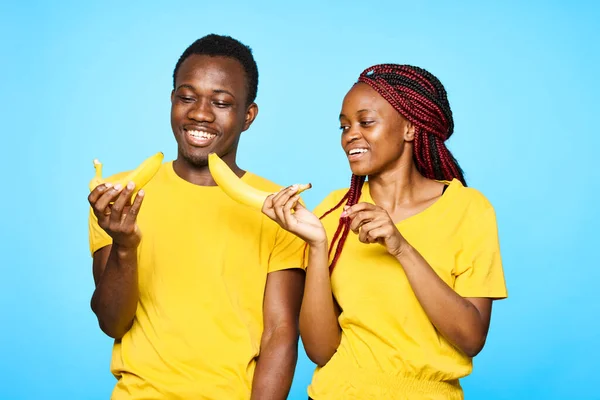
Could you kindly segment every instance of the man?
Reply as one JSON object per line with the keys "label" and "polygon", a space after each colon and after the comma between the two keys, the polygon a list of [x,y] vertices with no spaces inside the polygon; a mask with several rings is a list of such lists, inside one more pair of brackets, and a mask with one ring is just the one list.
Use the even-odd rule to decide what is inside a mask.
{"label": "man", "polygon": [[96,285],[91,304],[102,331],[115,339],[111,370],[118,380],[111,399],[285,399],[289,391],[297,359],[298,317],[304,282],[302,263],[303,243],[271,221],[259,211],[240,205],[228,198],[211,177],[207,164],[208,153],[215,152],[246,182],[262,190],[277,192],[280,187],[236,166],[236,155],[240,134],[249,128],[257,115],[256,97],[258,73],[250,48],[227,36],[209,35],[196,41],[181,56],[174,70],[174,88],[171,95],[171,125],[178,147],[177,160],[164,163],[150,182],[138,193],[131,206],[132,184],[122,187],[108,183],[97,187],[90,193],[90,244],[93,257],[93,272]]}

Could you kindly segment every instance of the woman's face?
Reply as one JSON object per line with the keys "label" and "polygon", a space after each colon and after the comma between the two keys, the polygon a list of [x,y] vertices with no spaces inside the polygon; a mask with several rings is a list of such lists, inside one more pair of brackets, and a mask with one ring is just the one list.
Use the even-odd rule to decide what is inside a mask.
{"label": "woman's face", "polygon": [[412,141],[414,137],[414,126],[398,113],[386,100],[367,84],[357,82],[347,94],[344,99],[340,116],[340,126],[342,131],[341,144],[348,158],[352,174],[372,176],[397,168],[405,162],[412,162]]}

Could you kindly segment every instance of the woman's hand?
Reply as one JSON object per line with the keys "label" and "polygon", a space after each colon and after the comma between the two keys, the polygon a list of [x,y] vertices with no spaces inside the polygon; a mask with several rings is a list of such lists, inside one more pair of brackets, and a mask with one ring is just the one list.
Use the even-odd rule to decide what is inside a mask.
{"label": "woman's hand", "polygon": [[378,243],[386,247],[387,251],[392,255],[397,257],[405,248],[408,244],[406,240],[401,234],[393,222],[387,211],[380,207],[372,204],[363,202],[349,207],[342,213],[342,217],[348,217],[351,221],[350,229],[359,236],[359,240],[364,243]]}
{"label": "woman's hand", "polygon": [[319,218],[299,203],[300,195],[297,193],[298,189],[298,185],[293,185],[267,197],[263,205],[262,212],[277,223],[284,229],[296,235],[312,246],[327,243],[327,238],[325,230]]}

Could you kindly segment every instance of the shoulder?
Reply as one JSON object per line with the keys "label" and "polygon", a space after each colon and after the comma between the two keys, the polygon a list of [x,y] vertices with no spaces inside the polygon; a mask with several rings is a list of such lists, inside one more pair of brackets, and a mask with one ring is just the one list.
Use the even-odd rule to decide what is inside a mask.
{"label": "shoulder", "polygon": [[457,186],[455,190],[457,203],[459,203],[463,206],[467,208],[474,213],[485,212],[491,209],[493,210],[493,206],[489,199],[479,190],[475,188],[471,187],[466,187],[462,185],[463,184],[456,180],[451,183]]}
{"label": "shoulder", "polygon": [[453,212],[462,222],[463,231],[470,231],[477,232],[481,230],[483,226],[495,227],[496,223],[496,212],[490,200],[478,189],[471,187],[464,187],[459,181],[452,197],[451,206]]}

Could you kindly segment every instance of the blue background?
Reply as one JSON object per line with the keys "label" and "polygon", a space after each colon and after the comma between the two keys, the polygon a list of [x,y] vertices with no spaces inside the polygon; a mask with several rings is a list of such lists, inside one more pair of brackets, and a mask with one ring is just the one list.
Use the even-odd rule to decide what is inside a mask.
{"label": "blue background", "polygon": [[[303,1],[283,5],[278,2],[158,2],[4,1],[0,6],[0,104],[2,197],[0,303],[1,399],[108,399],[115,381],[109,372],[111,340],[102,334],[89,307],[93,284],[87,238],[87,184],[93,173],[92,158],[103,160],[106,174],[132,168],[159,149],[173,159],[176,149],[168,121],[173,68],[181,52],[197,38],[212,32],[232,35],[252,47],[259,66],[258,118],[241,142],[239,165],[282,184],[311,181],[315,187],[303,196],[311,208],[331,190],[348,185],[349,169],[340,147],[337,117],[343,96],[364,68],[380,62],[410,63],[429,69],[445,83],[456,120],[455,136],[447,143],[465,169],[469,184],[485,193],[497,210],[509,299],[495,304],[488,344],[475,361],[475,372],[463,381],[467,399],[598,399],[599,307],[597,299],[600,270],[595,254],[598,246],[598,137],[600,49],[600,3],[577,1],[484,2],[402,1],[336,2]],[[304,399],[313,366],[301,351],[290,399]]]}

